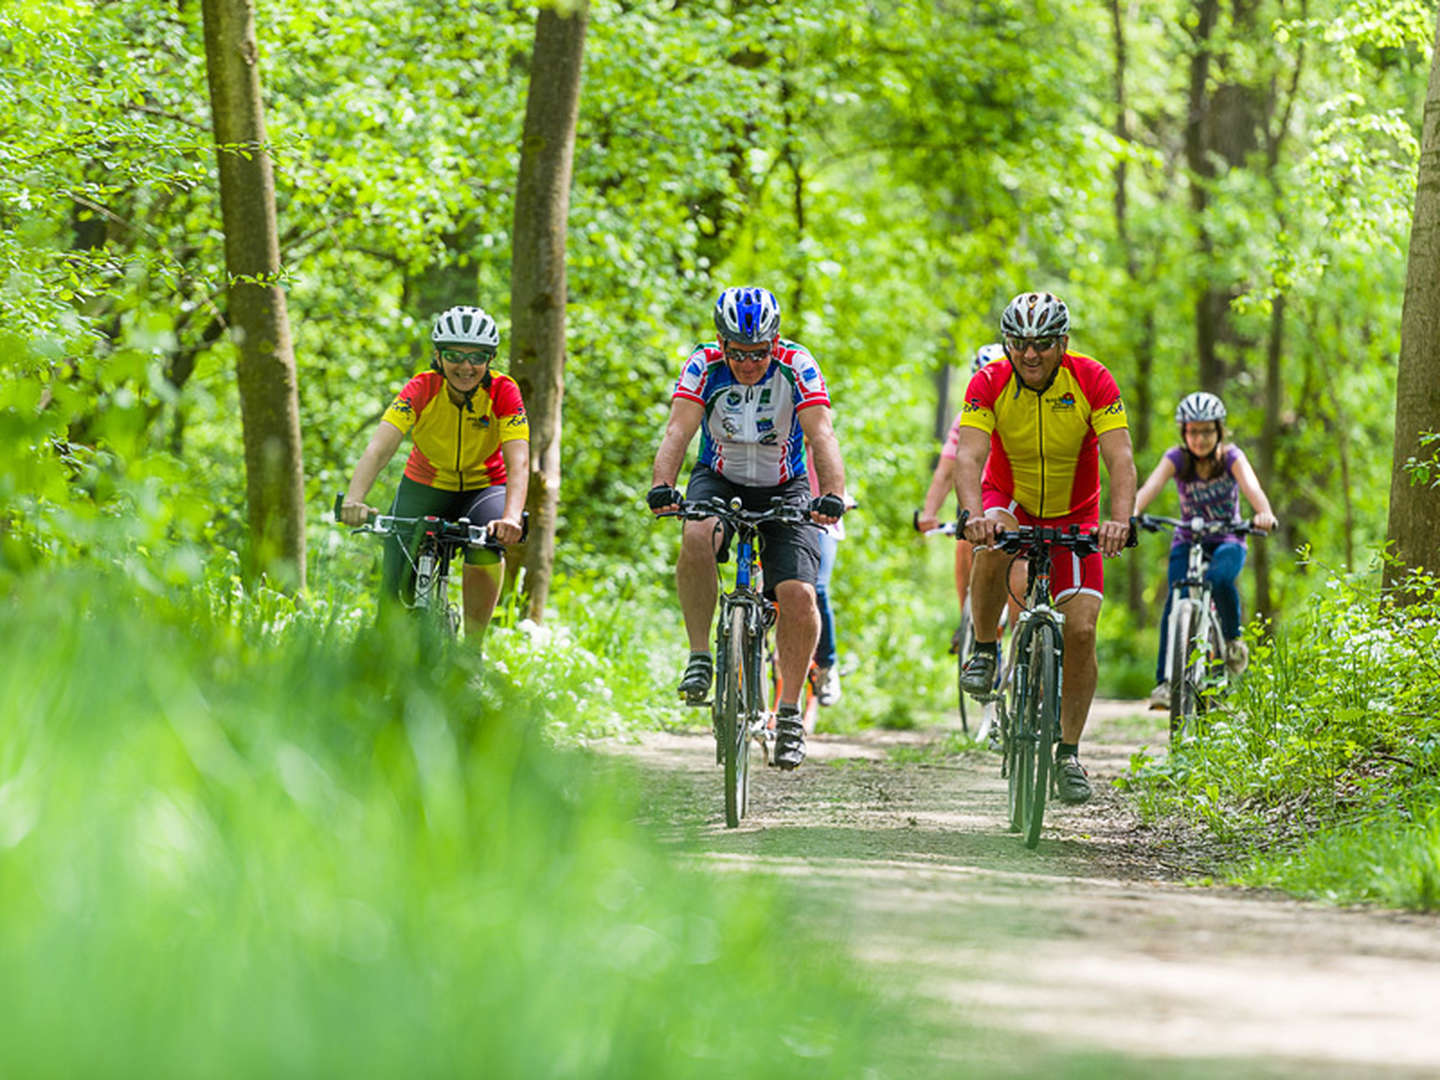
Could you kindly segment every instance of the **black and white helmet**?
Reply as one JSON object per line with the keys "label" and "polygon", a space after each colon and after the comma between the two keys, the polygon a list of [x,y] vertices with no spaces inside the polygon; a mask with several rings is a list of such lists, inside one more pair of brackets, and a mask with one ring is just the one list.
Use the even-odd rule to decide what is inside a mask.
{"label": "black and white helmet", "polygon": [[430,338],[435,345],[470,345],[488,348],[498,348],[500,337],[495,320],[482,309],[474,306],[454,306],[435,317]]}
{"label": "black and white helmet", "polygon": [[775,296],[767,289],[756,287],[732,287],[724,289],[717,300],[714,311],[714,321],[717,332],[722,342],[726,340],[742,344],[757,344],[771,342],[778,337],[780,324],[780,309]]}
{"label": "black and white helmet", "polygon": [[1004,359],[1005,355],[1003,344],[998,343],[990,343],[980,346],[976,351],[972,363],[972,372],[977,372],[983,367],[997,360]]}
{"label": "black and white helmet", "polygon": [[1183,425],[1188,422],[1224,421],[1227,415],[1227,410],[1222,400],[1215,394],[1203,391],[1197,391],[1186,396],[1178,404],[1175,416],[1177,422]]}
{"label": "black and white helmet", "polygon": [[1068,334],[1070,327],[1070,316],[1065,303],[1056,296],[1047,292],[1028,292],[1017,295],[1009,303],[1001,316],[1001,331],[1004,336],[1023,338],[1041,338]]}

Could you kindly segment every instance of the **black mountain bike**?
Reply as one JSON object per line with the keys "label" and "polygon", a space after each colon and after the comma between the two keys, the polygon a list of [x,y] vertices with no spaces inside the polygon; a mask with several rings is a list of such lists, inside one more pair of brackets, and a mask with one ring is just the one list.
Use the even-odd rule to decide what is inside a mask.
{"label": "black mountain bike", "polygon": [[1201,715],[1228,685],[1225,657],[1225,644],[1211,586],[1205,578],[1210,562],[1210,552],[1205,549],[1202,541],[1226,535],[1266,535],[1250,523],[1241,521],[1206,521],[1197,517],[1188,521],[1144,514],[1136,522],[1147,530],[1186,528],[1195,540],[1190,545],[1186,576],[1172,586],[1164,677],[1170,689],[1169,726],[1172,744],[1197,735]]}
{"label": "black mountain bike", "polygon": [[[1096,531],[1081,532],[1079,527],[1022,526],[997,532],[994,546],[1028,560],[1027,585],[1001,685],[996,695],[1002,743],[1002,775],[1008,780],[1008,817],[1010,829],[1020,833],[1028,849],[1038,846],[1047,799],[1054,794],[1054,747],[1061,737],[1060,721],[1065,615],[1050,603],[1051,548],[1062,547],[1081,557],[1100,551]],[[1127,546],[1136,542],[1133,530]]]}
{"label": "black mountain bike", "polygon": [[[506,547],[491,537],[487,526],[476,526],[466,518],[450,521],[431,515],[414,518],[372,514],[363,525],[353,528],[351,532],[370,534],[381,538],[396,537],[415,577],[413,596],[404,604],[421,615],[422,628],[446,639],[457,638],[462,622],[461,610],[450,598],[450,573],[452,562],[470,548],[483,548],[503,555]],[[338,522],[344,498],[343,493],[335,498],[334,515]],[[528,511],[522,515],[522,543],[528,531]]]}
{"label": "black mountain bike", "polygon": [[734,588],[721,594],[715,634],[715,681],[711,703],[714,733],[717,743],[717,764],[723,765],[726,827],[736,828],[748,807],[750,747],[757,743],[767,764],[774,735],[770,725],[771,716],[765,706],[765,638],[776,617],[776,605],[764,597],[760,581],[757,537],[762,523],[814,524],[804,504],[788,503],[778,496],[767,511],[746,511],[738,498],[717,498],[682,502],[681,510],[657,515],[692,520],[717,519],[734,529],[736,574]]}

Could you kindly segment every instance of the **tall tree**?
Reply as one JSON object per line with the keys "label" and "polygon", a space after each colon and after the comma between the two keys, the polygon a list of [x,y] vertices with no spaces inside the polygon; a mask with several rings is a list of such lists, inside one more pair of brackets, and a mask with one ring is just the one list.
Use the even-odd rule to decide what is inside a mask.
{"label": "tall tree", "polygon": [[1387,537],[1389,548],[1402,565],[1386,567],[1386,584],[1393,584],[1403,575],[1405,567],[1440,570],[1440,486],[1412,484],[1404,465],[1411,457],[1425,457],[1420,448],[1420,435],[1440,429],[1440,24],[1437,20],[1436,48],[1433,52],[1423,116],[1417,187],[1412,222],[1401,330],[1400,362],[1397,377],[1394,444]]}
{"label": "tall tree", "polygon": [[530,536],[524,554],[526,604],[529,617],[541,621],[553,571],[555,530],[560,482],[567,286],[566,267],[566,234],[584,44],[588,13],[584,0],[567,13],[545,7],[537,17],[515,201],[511,287],[512,369],[525,401],[530,423],[530,472],[527,506],[530,512]]}
{"label": "tall tree", "polygon": [[303,589],[305,581],[305,545],[302,461],[295,366],[286,301],[279,284],[280,265],[272,165],[266,139],[253,4],[248,0],[204,0],[202,7],[213,128],[217,149],[226,259],[230,329],[239,349],[238,375],[245,452],[247,506],[250,546],[246,564],[251,573],[266,572],[285,587]]}

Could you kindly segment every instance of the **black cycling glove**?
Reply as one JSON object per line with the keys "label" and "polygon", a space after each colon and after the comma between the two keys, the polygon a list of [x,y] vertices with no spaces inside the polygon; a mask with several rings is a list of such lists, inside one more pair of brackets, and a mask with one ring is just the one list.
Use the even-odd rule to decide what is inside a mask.
{"label": "black cycling glove", "polygon": [[823,516],[838,518],[842,517],[847,509],[844,499],[837,494],[829,493],[811,500],[809,508],[811,512]]}
{"label": "black cycling glove", "polygon": [[682,503],[684,497],[681,491],[672,485],[658,484],[651,488],[647,494],[647,504],[653,510],[659,510]]}

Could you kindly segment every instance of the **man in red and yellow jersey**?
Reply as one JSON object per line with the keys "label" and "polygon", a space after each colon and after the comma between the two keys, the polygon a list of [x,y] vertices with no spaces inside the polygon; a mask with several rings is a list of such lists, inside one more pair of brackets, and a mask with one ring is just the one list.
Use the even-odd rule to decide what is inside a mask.
{"label": "man in red and yellow jersey", "polygon": [[[457,306],[436,316],[431,336],[435,348],[431,370],[414,376],[391,402],[357,465],[341,507],[341,521],[357,526],[376,511],[363,501],[408,432],[414,441],[390,514],[402,517],[437,516],[451,521],[466,517],[475,525],[489,525],[492,538],[505,545],[520,540],[529,469],[528,422],[519,390],[513,379],[490,369],[500,341],[496,322],[479,307]],[[466,634],[478,640],[486,628],[498,598],[502,575],[498,554],[484,549],[468,550],[462,578]],[[384,601],[406,598],[413,592],[413,569],[398,537],[386,540],[381,596]]]}
{"label": "man in red and yellow jersey", "polygon": [[[971,378],[962,412],[956,458],[956,488],[959,505],[971,514],[964,534],[976,547],[971,593],[976,645],[962,672],[962,685],[974,695],[989,694],[998,662],[997,627],[1004,601],[1008,555],[991,548],[997,529],[1013,529],[1018,525],[1098,527],[1100,553],[1081,558],[1062,548],[1055,548],[1051,582],[1053,602],[1065,612],[1061,740],[1055,755],[1061,800],[1078,804],[1091,798],[1090,783],[1078,759],[1078,746],[1096,686],[1095,630],[1103,595],[1103,557],[1116,557],[1128,539],[1137,480],[1124,405],[1113,377],[1103,365],[1089,357],[1068,352],[1070,317],[1065,303],[1051,293],[1029,292],[1013,298],[1001,318],[1007,363],[988,364]],[[1100,521],[1100,462],[1103,458],[1110,482],[1108,516]]]}

